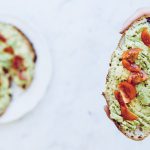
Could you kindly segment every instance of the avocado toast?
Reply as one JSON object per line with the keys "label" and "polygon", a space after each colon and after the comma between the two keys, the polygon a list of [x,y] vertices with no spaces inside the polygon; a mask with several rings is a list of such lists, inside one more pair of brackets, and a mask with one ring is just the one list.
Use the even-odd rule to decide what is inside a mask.
{"label": "avocado toast", "polygon": [[12,83],[16,84],[16,85],[25,90],[29,87],[32,82],[34,75],[35,66],[36,58],[35,50],[34,49],[28,38],[16,27],[10,24],[4,23],[0,23],[0,115],[2,115],[5,111],[9,105],[11,101],[11,95],[13,95],[11,88],[12,88]]}
{"label": "avocado toast", "polygon": [[148,16],[144,16],[135,21],[123,34],[116,50],[113,52],[110,64],[110,68],[106,79],[106,83],[105,90],[103,94],[106,99],[109,109],[110,113],[110,117],[114,122],[120,131],[130,138],[134,140],[141,140],[148,136],[150,132],[150,19]]}

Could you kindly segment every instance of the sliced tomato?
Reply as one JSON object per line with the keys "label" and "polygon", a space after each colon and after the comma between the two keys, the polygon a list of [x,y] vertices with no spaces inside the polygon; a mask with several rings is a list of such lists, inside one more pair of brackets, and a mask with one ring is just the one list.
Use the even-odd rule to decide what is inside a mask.
{"label": "sliced tomato", "polygon": [[0,41],[4,42],[4,44],[7,40],[1,33],[0,35]]}
{"label": "sliced tomato", "polygon": [[131,63],[125,59],[122,60],[122,65],[128,70],[132,72],[139,72],[141,69],[138,65]]}
{"label": "sliced tomato", "polygon": [[118,85],[118,87],[121,92],[121,96],[122,94],[123,98],[126,98],[130,100],[124,101],[127,103],[136,97],[136,90],[135,86],[134,86],[126,81],[122,82]]}
{"label": "sliced tomato", "polygon": [[132,48],[134,49],[130,49],[124,52],[122,56],[122,59],[124,59],[132,63],[134,63],[137,58],[138,58],[139,52],[143,51],[139,48]]}
{"label": "sliced tomato", "polygon": [[120,92],[116,90],[114,93],[115,97],[118,101],[121,106],[125,106],[125,103],[122,96]]}
{"label": "sliced tomato", "polygon": [[141,38],[143,43],[147,46],[150,47],[150,34],[148,30],[148,28],[143,28],[143,30],[141,34]]}
{"label": "sliced tomato", "polygon": [[122,106],[120,106],[121,112],[122,117],[126,120],[133,121],[138,119],[138,116],[131,112],[127,107],[126,105],[126,107]]}
{"label": "sliced tomato", "polygon": [[125,94],[123,90],[120,90],[120,93],[123,98],[123,100],[126,104],[127,103],[131,102],[131,100],[126,94],[126,92]]}
{"label": "sliced tomato", "polygon": [[14,49],[10,46],[5,48],[4,47],[4,52],[8,53],[13,55],[14,53]]}
{"label": "sliced tomato", "polygon": [[12,66],[15,70],[22,71],[24,70],[24,60],[21,56],[17,55],[15,56],[14,57],[13,61]]}
{"label": "sliced tomato", "polygon": [[131,74],[128,79],[128,82],[134,85],[135,85],[147,80],[148,79],[148,75],[143,71],[139,71],[141,72],[135,72],[131,73]]}
{"label": "sliced tomato", "polygon": [[115,91],[114,93],[117,100],[118,100],[120,107],[121,111],[121,115],[123,118],[123,119],[131,121],[137,120],[138,118],[138,116],[137,116],[129,110],[124,101],[122,95],[121,97],[121,93],[119,91]]}

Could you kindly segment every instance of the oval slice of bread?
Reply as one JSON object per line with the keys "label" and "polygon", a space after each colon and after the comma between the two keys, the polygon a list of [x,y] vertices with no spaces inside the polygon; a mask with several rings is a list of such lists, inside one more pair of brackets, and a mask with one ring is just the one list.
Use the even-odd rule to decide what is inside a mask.
{"label": "oval slice of bread", "polygon": [[34,77],[35,66],[36,58],[36,54],[32,44],[28,38],[27,38],[23,32],[16,27],[10,24],[4,23],[0,23],[0,115],[1,115],[5,112],[9,105],[11,101],[11,94],[13,97],[11,82],[15,83],[15,84],[23,89],[27,89],[30,85],[31,84]]}
{"label": "oval slice of bread", "polygon": [[[123,34],[116,50],[113,52],[110,63],[110,66],[106,80],[106,84],[104,93],[103,94],[107,102],[110,112],[110,118],[112,119],[119,130],[128,137],[134,140],[141,140],[148,136],[150,132],[150,48],[145,45],[142,41],[141,38],[141,34],[142,30],[146,27],[150,30],[150,19],[148,16],[144,16],[135,21]],[[119,104],[114,95],[114,91],[117,90],[117,85],[121,82],[127,80],[130,74],[130,71],[123,67],[122,62],[122,56],[123,52],[131,48],[138,48],[142,49],[142,51],[139,55],[137,60],[134,62],[137,64],[146,72],[148,76],[148,80],[136,86],[137,91],[137,95],[135,99],[130,102],[132,103],[127,104],[129,110],[138,116],[138,119],[134,121],[129,121],[124,119],[121,115],[120,105]]]}
{"label": "oval slice of bread", "polygon": [[[24,89],[26,89],[31,84],[33,77],[35,65],[36,59],[36,54],[32,44],[22,31],[16,27],[10,24],[4,23],[0,23],[0,34],[6,38],[8,40],[5,42],[0,42],[0,65],[9,71],[13,80],[16,84]],[[25,69],[27,69],[22,73],[24,73],[23,76],[25,76],[26,80],[20,80],[20,78],[16,71],[12,69],[11,64],[12,59],[12,55],[7,53],[7,54],[3,52],[3,49],[10,46],[13,48],[15,55],[17,55],[21,56],[24,60]]]}

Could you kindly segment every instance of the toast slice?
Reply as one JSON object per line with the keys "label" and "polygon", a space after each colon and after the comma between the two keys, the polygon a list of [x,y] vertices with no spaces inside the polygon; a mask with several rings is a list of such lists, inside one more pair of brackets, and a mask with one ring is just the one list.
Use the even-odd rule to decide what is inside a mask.
{"label": "toast slice", "polygon": [[[110,63],[110,67],[106,79],[105,90],[103,93],[104,96],[108,105],[110,112],[110,117],[113,121],[117,127],[123,134],[132,139],[137,141],[142,140],[149,135],[150,131],[150,76],[150,47],[146,42],[147,42],[149,37],[147,35],[145,43],[142,38],[141,40],[143,30],[146,28],[149,32],[150,30],[150,20],[149,16],[144,16],[133,22],[133,23],[124,33],[121,38],[119,42],[118,46],[114,52],[113,52]],[[125,117],[124,117],[120,102],[119,102],[114,93],[118,89],[118,85],[123,82],[125,81],[126,82],[131,75],[132,74],[134,74],[133,69],[131,72],[131,69],[125,67],[122,62],[123,60],[123,54],[128,50],[134,49],[136,48],[141,49],[141,51],[138,55],[138,57],[134,61],[134,65],[136,65],[147,74],[147,79],[133,86],[136,88],[136,96],[131,100],[130,98],[130,102],[126,103],[125,104],[125,99],[123,99],[124,104],[130,112],[135,113],[133,114],[137,116],[137,119],[130,120]],[[133,91],[129,94],[133,95]]]}
{"label": "toast slice", "polygon": [[6,72],[10,72],[8,73],[12,75],[11,76],[13,81],[14,82],[19,86],[24,89],[25,89],[30,86],[30,85],[32,81],[35,67],[36,59],[37,59],[35,51],[32,44],[28,38],[27,38],[23,32],[16,27],[10,24],[4,23],[0,23],[0,36],[7,40],[6,41],[0,40],[0,66],[3,67]]}
{"label": "toast slice", "polygon": [[0,115],[4,114],[9,105],[11,101],[12,91],[12,85],[11,87],[12,82],[23,89],[25,89],[29,87],[34,77],[34,73],[36,60],[37,59],[35,51],[32,44],[26,36],[16,27],[10,24],[4,23],[0,23]]}

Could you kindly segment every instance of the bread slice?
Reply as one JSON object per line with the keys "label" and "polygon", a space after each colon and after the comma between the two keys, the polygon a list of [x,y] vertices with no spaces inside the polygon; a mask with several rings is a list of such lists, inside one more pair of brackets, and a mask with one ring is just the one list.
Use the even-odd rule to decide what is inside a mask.
{"label": "bread slice", "polygon": [[[0,66],[1,66],[10,73],[13,80],[16,84],[24,89],[25,89],[30,86],[31,83],[33,78],[34,70],[37,57],[33,46],[29,39],[28,39],[22,31],[13,25],[5,23],[0,23],[0,34],[6,38],[8,40],[5,42],[0,42],[0,53],[3,61],[0,61]],[[10,46],[13,48],[15,55],[22,57],[24,62],[25,69],[22,74],[22,80],[19,73],[11,67],[11,63],[13,58],[7,52],[7,54],[3,52],[3,50],[5,47],[9,47]],[[23,81],[23,77],[27,79]],[[4,57],[2,57],[6,55],[8,56]],[[4,59],[5,57],[5,61]]]}
{"label": "bread slice", "polygon": [[[117,49],[113,52],[110,63],[110,67],[106,78],[105,91],[102,93],[105,98],[110,111],[110,117],[113,121],[117,127],[123,134],[132,139],[137,141],[142,140],[149,135],[150,131],[150,104],[143,104],[142,99],[139,95],[130,103],[132,104],[128,104],[129,109],[133,112],[139,117],[138,120],[134,121],[130,121],[124,120],[121,114],[120,108],[119,104],[114,95],[114,91],[117,89],[117,85],[118,83],[127,79],[130,73],[130,72],[123,67],[121,61],[122,53],[128,49],[131,48],[140,48],[144,51],[142,51],[143,55],[146,54],[145,59],[143,56],[142,59],[144,60],[140,60],[141,57],[138,57],[139,60],[136,63],[140,62],[139,65],[142,64],[140,67],[144,69],[143,64],[145,63],[146,70],[144,70],[148,75],[150,78],[150,69],[148,64],[150,64],[150,49],[142,43],[143,42],[138,39],[140,39],[141,31],[144,27],[148,27],[150,30],[150,26],[149,21],[150,20],[149,16],[144,16],[134,21],[130,26],[123,34],[119,42]],[[149,78],[145,83],[139,84],[138,88],[137,86],[137,91],[139,92],[145,88],[141,88],[142,86],[146,85],[145,90],[148,90],[148,93],[150,93],[149,87],[150,85]],[[146,94],[143,90],[142,93],[143,91],[146,96]]]}
{"label": "bread slice", "polygon": [[29,87],[32,82],[34,75],[35,65],[37,58],[35,51],[32,44],[22,31],[13,25],[5,23],[0,23],[0,116],[4,114],[8,107],[11,101],[11,98],[13,94],[12,91],[12,82],[23,89],[25,89]]}

